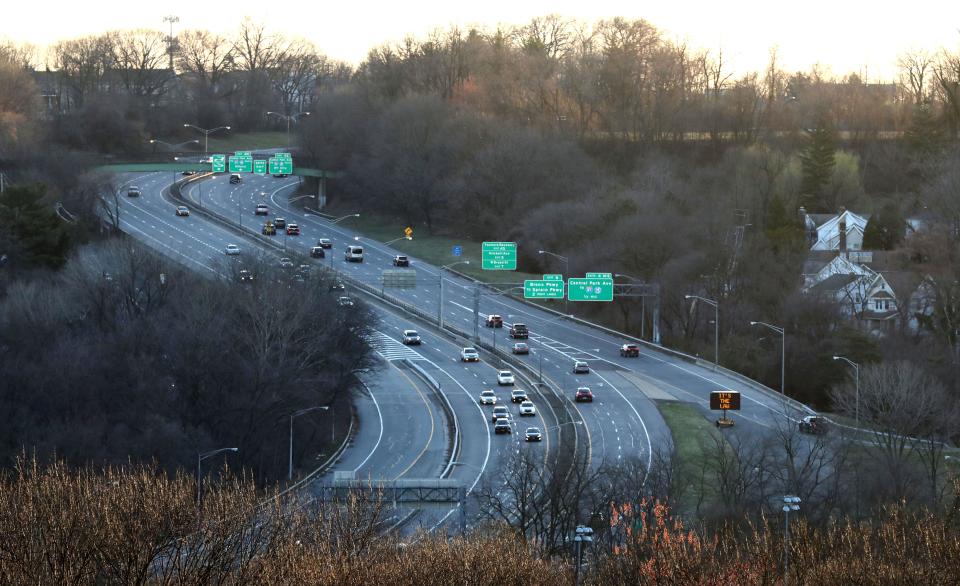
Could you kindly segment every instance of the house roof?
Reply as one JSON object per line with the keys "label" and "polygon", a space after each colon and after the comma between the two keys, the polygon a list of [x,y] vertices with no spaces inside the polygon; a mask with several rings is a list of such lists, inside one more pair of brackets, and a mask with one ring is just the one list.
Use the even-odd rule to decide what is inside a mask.
{"label": "house roof", "polygon": [[839,291],[852,282],[860,278],[860,275],[852,274],[834,274],[820,282],[810,288],[810,292],[817,293],[823,293]]}
{"label": "house roof", "polygon": [[922,281],[922,276],[911,271],[883,271],[881,273],[895,296],[899,299],[909,299],[917,289]]}
{"label": "house roof", "polygon": [[812,221],[814,225],[818,227],[837,216],[837,214],[807,214],[807,217]]}

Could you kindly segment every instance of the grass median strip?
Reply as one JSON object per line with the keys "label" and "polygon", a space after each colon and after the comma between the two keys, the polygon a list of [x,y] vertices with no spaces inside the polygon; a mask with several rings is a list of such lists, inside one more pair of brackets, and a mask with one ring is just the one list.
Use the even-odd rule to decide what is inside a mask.
{"label": "grass median strip", "polygon": [[718,441],[723,442],[719,445],[727,447],[726,441],[711,421],[706,418],[701,410],[692,404],[675,401],[656,401],[657,406],[671,432],[678,464],[672,484],[672,492],[679,496],[681,512],[688,512],[705,504],[709,505],[717,496],[711,481],[713,460],[718,450]]}

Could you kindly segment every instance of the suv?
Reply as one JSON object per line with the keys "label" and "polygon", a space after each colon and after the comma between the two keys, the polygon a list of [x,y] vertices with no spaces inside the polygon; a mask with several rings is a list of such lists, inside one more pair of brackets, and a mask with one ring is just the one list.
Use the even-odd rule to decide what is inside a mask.
{"label": "suv", "polygon": [[310,256],[313,258],[325,258],[325,253],[323,248],[319,246],[311,247]]}
{"label": "suv", "polygon": [[536,410],[533,402],[529,400],[524,400],[520,405],[520,416],[535,416]]}
{"label": "suv", "polygon": [[496,405],[497,399],[495,392],[489,389],[481,392],[479,402],[482,405]]}
{"label": "suv", "polygon": [[127,196],[130,197],[139,197],[141,194],[141,190],[139,187],[135,186],[129,186],[127,190]]}
{"label": "suv", "polygon": [[512,434],[512,429],[510,424],[508,420],[504,418],[501,418],[496,421],[494,426],[494,430],[496,434]]}
{"label": "suv", "polygon": [[574,374],[584,374],[589,373],[589,366],[587,362],[582,360],[578,360],[574,362],[573,371]]}
{"label": "suv", "polygon": [[267,205],[263,204],[258,204],[255,209],[255,215],[268,215],[269,213],[269,209]]}
{"label": "suv", "polygon": [[274,223],[270,221],[266,221],[262,229],[262,234],[272,236],[276,235],[277,229]]}
{"label": "suv", "polygon": [[640,353],[639,345],[635,344],[623,344],[620,349],[620,356],[625,357],[639,357]]}
{"label": "suv", "polygon": [[498,371],[497,377],[497,381],[498,385],[511,385],[515,384],[514,376],[511,371],[507,370]]}
{"label": "suv", "polygon": [[510,337],[516,339],[527,339],[529,334],[528,328],[525,324],[515,323],[510,328]]}
{"label": "suv", "polygon": [[286,231],[287,235],[291,235],[298,236],[300,235],[300,229],[298,225],[294,223],[291,223],[286,226]]}
{"label": "suv", "polygon": [[319,246],[322,248],[327,249],[331,249],[332,247],[332,243],[329,239],[323,238],[322,238],[317,241],[317,246]]}
{"label": "suv", "polygon": [[491,327],[502,328],[503,322],[501,315],[492,314],[487,316],[486,323],[486,327]]}
{"label": "suv", "polygon": [[518,389],[514,389],[516,390],[511,391],[511,403],[521,403],[524,401],[528,400],[527,394],[524,390]]}
{"label": "suv", "polygon": [[586,387],[581,387],[576,390],[575,399],[576,402],[593,402],[593,397],[592,393],[590,389]]}
{"label": "suv", "polygon": [[817,435],[821,435],[827,433],[827,422],[825,418],[818,416],[805,416],[799,423],[799,431],[803,433],[808,433]]}
{"label": "suv", "polygon": [[470,347],[466,347],[461,350],[460,357],[462,362],[479,362],[479,356],[478,351],[474,348]]}
{"label": "suv", "polygon": [[409,267],[410,263],[408,257],[404,255],[396,255],[393,260],[393,265],[399,267]]}
{"label": "suv", "polygon": [[231,174],[229,181],[230,184],[238,184],[242,182],[242,177],[238,174]]}
{"label": "suv", "polygon": [[408,345],[421,345],[421,338],[417,332],[413,330],[404,330],[402,340],[403,344]]}
{"label": "suv", "polygon": [[278,217],[274,219],[274,225],[275,225],[277,229],[285,229],[286,225],[286,222],[284,218],[280,218]]}
{"label": "suv", "polygon": [[494,406],[491,417],[491,421],[495,423],[499,419],[505,419],[505,420],[509,418],[509,411],[506,405],[498,405]]}

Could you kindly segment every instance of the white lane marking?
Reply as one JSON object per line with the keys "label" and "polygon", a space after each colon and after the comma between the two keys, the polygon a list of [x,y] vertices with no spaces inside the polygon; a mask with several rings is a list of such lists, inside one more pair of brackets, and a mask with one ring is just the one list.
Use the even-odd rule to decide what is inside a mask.
{"label": "white lane marking", "polygon": [[382,413],[374,395],[367,385],[361,379],[360,381],[367,390],[373,401],[377,411],[380,429],[377,441],[373,448],[364,459],[353,471],[355,475],[366,463],[372,456],[379,446],[383,436],[384,428]]}

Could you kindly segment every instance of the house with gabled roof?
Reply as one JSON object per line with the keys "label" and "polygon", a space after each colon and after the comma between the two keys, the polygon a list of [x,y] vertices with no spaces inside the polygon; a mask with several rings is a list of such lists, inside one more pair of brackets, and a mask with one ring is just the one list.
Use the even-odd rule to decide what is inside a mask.
{"label": "house with gabled roof", "polygon": [[835,214],[807,214],[804,208],[800,208],[808,238],[811,242],[810,251],[857,251],[862,250],[863,242],[863,236],[869,216],[854,213],[841,207],[839,212]]}

